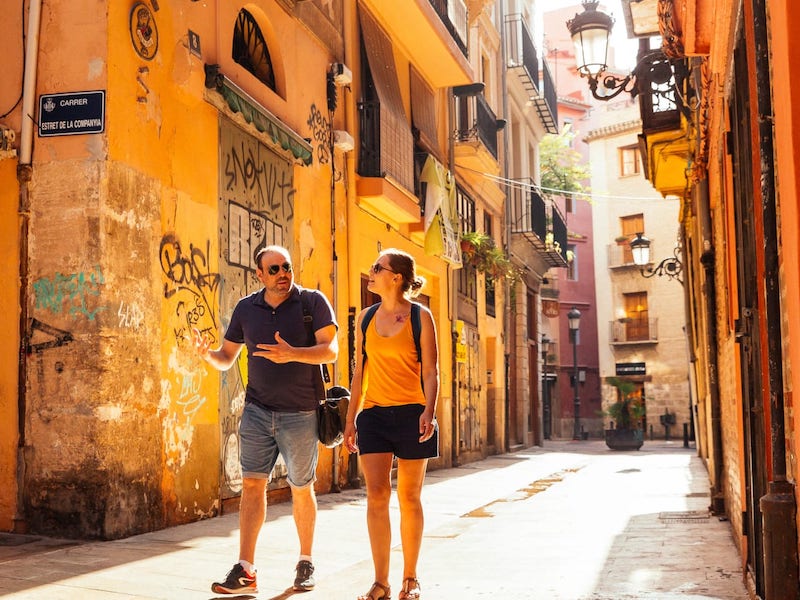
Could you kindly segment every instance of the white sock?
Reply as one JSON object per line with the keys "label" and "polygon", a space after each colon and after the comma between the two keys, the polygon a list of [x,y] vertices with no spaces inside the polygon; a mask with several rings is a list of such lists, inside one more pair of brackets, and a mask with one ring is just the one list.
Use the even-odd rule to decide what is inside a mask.
{"label": "white sock", "polygon": [[243,559],[242,559],[238,561],[241,566],[249,573],[247,574],[255,574],[256,570],[255,566],[251,563]]}
{"label": "white sock", "polygon": [[309,555],[302,555],[302,553],[299,557],[298,561],[307,560],[305,561],[312,562],[312,557]]}

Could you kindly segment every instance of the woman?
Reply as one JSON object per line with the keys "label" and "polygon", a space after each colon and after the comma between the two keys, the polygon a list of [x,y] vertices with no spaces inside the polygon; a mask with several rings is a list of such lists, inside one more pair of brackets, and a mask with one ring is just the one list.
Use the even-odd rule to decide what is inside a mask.
{"label": "woman", "polygon": [[[386,600],[390,599],[389,572],[391,537],[389,506],[392,488],[391,475],[393,456],[397,457],[397,492],[400,510],[400,531],[404,562],[402,588],[398,600],[419,600],[420,587],[417,577],[417,563],[422,539],[424,518],[420,497],[428,460],[438,456],[438,428],[435,415],[439,389],[438,354],[435,328],[430,311],[419,305],[419,345],[415,340],[415,328],[412,324],[412,298],[417,296],[425,280],[416,274],[413,256],[396,249],[381,251],[370,271],[368,289],[382,298],[376,311],[363,310],[358,318],[357,345],[363,358],[357,362],[352,383],[352,393],[344,434],[344,443],[350,452],[359,452],[367,488],[367,523],[376,580],[368,591],[357,600]],[[369,313],[371,317],[362,335],[362,324]]]}

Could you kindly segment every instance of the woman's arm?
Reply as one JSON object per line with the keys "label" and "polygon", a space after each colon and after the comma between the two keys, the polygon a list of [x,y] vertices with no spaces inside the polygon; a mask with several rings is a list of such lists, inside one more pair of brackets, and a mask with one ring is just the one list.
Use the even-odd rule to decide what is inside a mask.
{"label": "woman's arm", "polygon": [[421,307],[421,333],[420,337],[421,355],[421,370],[424,394],[427,406],[420,417],[420,442],[424,442],[432,436],[436,427],[436,408],[438,401],[440,382],[438,360],[438,346],[435,325],[431,313],[426,307]]}
{"label": "woman's arm", "polygon": [[363,337],[361,325],[366,312],[365,308],[358,316],[355,329],[356,333],[355,366],[353,377],[351,384],[351,396],[348,407],[344,433],[344,446],[352,453],[357,452],[356,437],[355,419],[363,404],[362,395],[362,383],[364,363],[363,358]]}

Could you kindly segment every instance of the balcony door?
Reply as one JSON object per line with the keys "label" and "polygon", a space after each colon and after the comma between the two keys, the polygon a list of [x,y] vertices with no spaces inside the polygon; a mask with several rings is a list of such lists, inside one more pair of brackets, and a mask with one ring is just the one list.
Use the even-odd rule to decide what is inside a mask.
{"label": "balcony door", "polygon": [[648,297],[646,292],[637,292],[624,294],[625,313],[628,320],[626,324],[626,341],[644,341],[650,339],[649,324]]}

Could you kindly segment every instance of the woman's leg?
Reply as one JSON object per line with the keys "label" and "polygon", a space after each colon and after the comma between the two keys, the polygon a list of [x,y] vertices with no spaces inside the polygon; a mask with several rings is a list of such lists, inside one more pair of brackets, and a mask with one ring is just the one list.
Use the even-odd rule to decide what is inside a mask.
{"label": "woman's leg", "polygon": [[389,514],[389,505],[391,494],[391,469],[393,457],[392,453],[371,453],[360,455],[366,484],[367,496],[367,523],[375,574],[375,581],[388,587],[391,540],[391,530]]}
{"label": "woman's leg", "polygon": [[424,517],[420,496],[425,476],[428,459],[398,459],[397,491],[401,518],[400,527],[404,561],[403,580],[417,577],[417,564],[423,535]]}

